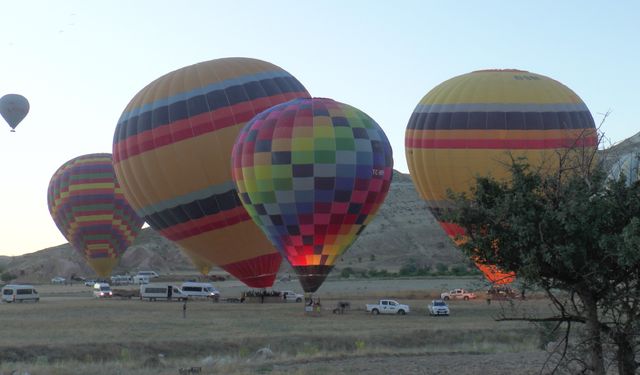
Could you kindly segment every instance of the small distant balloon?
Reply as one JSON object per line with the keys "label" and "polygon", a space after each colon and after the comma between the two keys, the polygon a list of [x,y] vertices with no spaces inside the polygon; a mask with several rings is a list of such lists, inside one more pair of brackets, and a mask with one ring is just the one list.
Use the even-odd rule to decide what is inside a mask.
{"label": "small distant balloon", "polygon": [[28,100],[24,96],[17,94],[8,94],[0,98],[0,113],[2,116],[12,129],[11,132],[15,132],[15,129],[20,122],[25,118],[29,111],[30,106]]}

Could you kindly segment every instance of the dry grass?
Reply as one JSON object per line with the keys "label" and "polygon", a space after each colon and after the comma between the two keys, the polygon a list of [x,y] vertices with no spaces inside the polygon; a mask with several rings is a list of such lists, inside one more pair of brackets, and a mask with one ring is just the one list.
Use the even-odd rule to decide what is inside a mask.
{"label": "dry grass", "polygon": [[[375,301],[381,292],[361,293],[351,300],[353,310],[343,315],[333,315],[329,309],[352,292],[347,289],[342,293],[326,291],[322,300],[325,310],[320,317],[305,316],[302,304],[240,304],[188,302],[187,319],[182,319],[182,302],[142,302],[138,300],[98,300],[90,298],[86,289],[71,287],[53,287],[39,288],[44,297],[39,304],[1,304],[0,309],[3,331],[0,337],[0,372],[5,373],[20,368],[28,369],[31,374],[178,374],[181,368],[202,367],[204,373],[280,373],[315,373],[296,368],[299,362],[324,363],[329,360],[446,354],[482,355],[494,353],[535,351],[539,343],[536,327],[517,322],[499,323],[493,319],[500,311],[500,304],[487,305],[483,300],[451,302],[452,316],[447,318],[426,317],[427,298],[440,290],[418,291],[410,282],[403,291],[401,287],[393,295],[412,306],[412,313],[406,316],[372,316],[362,311],[364,304]],[[535,300],[526,302],[523,307],[529,310],[544,310],[547,302]],[[269,358],[255,357],[256,350],[269,347],[274,354]],[[201,363],[202,359],[210,356],[210,363]],[[158,361],[158,354],[165,356]]]}

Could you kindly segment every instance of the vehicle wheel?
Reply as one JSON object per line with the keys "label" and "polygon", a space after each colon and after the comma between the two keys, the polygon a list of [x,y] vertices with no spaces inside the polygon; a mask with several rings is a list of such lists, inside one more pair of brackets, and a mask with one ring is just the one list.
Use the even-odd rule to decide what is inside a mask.
{"label": "vehicle wheel", "polygon": [[36,297],[35,302],[39,302],[39,298],[37,298]]}
{"label": "vehicle wheel", "polygon": [[407,313],[403,310],[399,310],[398,313],[400,315],[404,315]]}
{"label": "vehicle wheel", "polygon": [[377,309],[373,309],[371,313],[374,315],[378,315],[379,314],[379,310]]}
{"label": "vehicle wheel", "polygon": [[298,303],[302,302],[302,299],[301,298],[297,298],[296,301]]}
{"label": "vehicle wheel", "polygon": [[466,295],[463,299],[466,301],[470,300],[469,299],[468,295],[467,297]]}
{"label": "vehicle wheel", "polygon": [[448,301],[450,299],[449,296],[445,296],[443,299],[443,300]]}

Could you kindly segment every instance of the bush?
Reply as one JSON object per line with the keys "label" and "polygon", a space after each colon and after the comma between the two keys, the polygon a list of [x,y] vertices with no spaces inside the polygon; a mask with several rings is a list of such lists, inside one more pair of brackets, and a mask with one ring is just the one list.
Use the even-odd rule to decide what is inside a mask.
{"label": "bush", "polygon": [[341,270],[340,276],[343,278],[348,278],[352,275],[354,274],[354,270],[350,267],[347,267]]}
{"label": "bush", "polygon": [[397,276],[397,274],[388,272],[386,269],[376,270],[377,269],[373,269],[369,270],[369,276],[372,277],[382,277],[382,278],[386,277],[390,277]]}
{"label": "bush", "polygon": [[406,263],[402,265],[398,273],[402,276],[414,276],[417,272],[418,268],[417,263],[414,258],[409,258]]}
{"label": "bush", "polygon": [[0,276],[0,280],[1,280],[6,283],[10,282],[12,280],[16,279],[17,277],[16,275],[12,274],[9,272],[5,272]]}
{"label": "bush", "polygon": [[451,269],[451,273],[456,276],[461,276],[466,275],[469,273],[467,267],[466,267],[463,265],[454,265]]}
{"label": "bush", "polygon": [[449,270],[448,266],[442,263],[438,263],[436,266],[436,270],[438,274],[446,274]]}

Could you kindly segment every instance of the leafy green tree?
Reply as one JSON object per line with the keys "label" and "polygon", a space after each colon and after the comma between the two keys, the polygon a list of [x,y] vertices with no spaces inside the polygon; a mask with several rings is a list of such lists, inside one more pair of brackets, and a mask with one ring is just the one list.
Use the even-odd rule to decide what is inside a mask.
{"label": "leafy green tree", "polygon": [[455,207],[449,214],[449,219],[465,229],[468,240],[462,247],[466,254],[488,264],[494,264],[507,271],[514,271],[526,284],[543,289],[554,304],[556,315],[536,318],[504,317],[509,320],[552,321],[565,328],[564,353],[569,345],[569,335],[572,324],[583,325],[587,338],[582,355],[585,373],[605,374],[606,354],[604,349],[609,342],[616,352],[615,359],[620,374],[635,374],[638,368],[634,354],[640,343],[640,183],[628,184],[623,177],[616,181],[608,181],[602,167],[591,167],[591,156],[574,157],[560,154],[560,167],[556,173],[549,173],[542,169],[532,170],[524,160],[514,160],[511,166],[511,181],[507,183],[488,177],[477,177],[475,186],[470,195],[450,195],[455,201]]}

